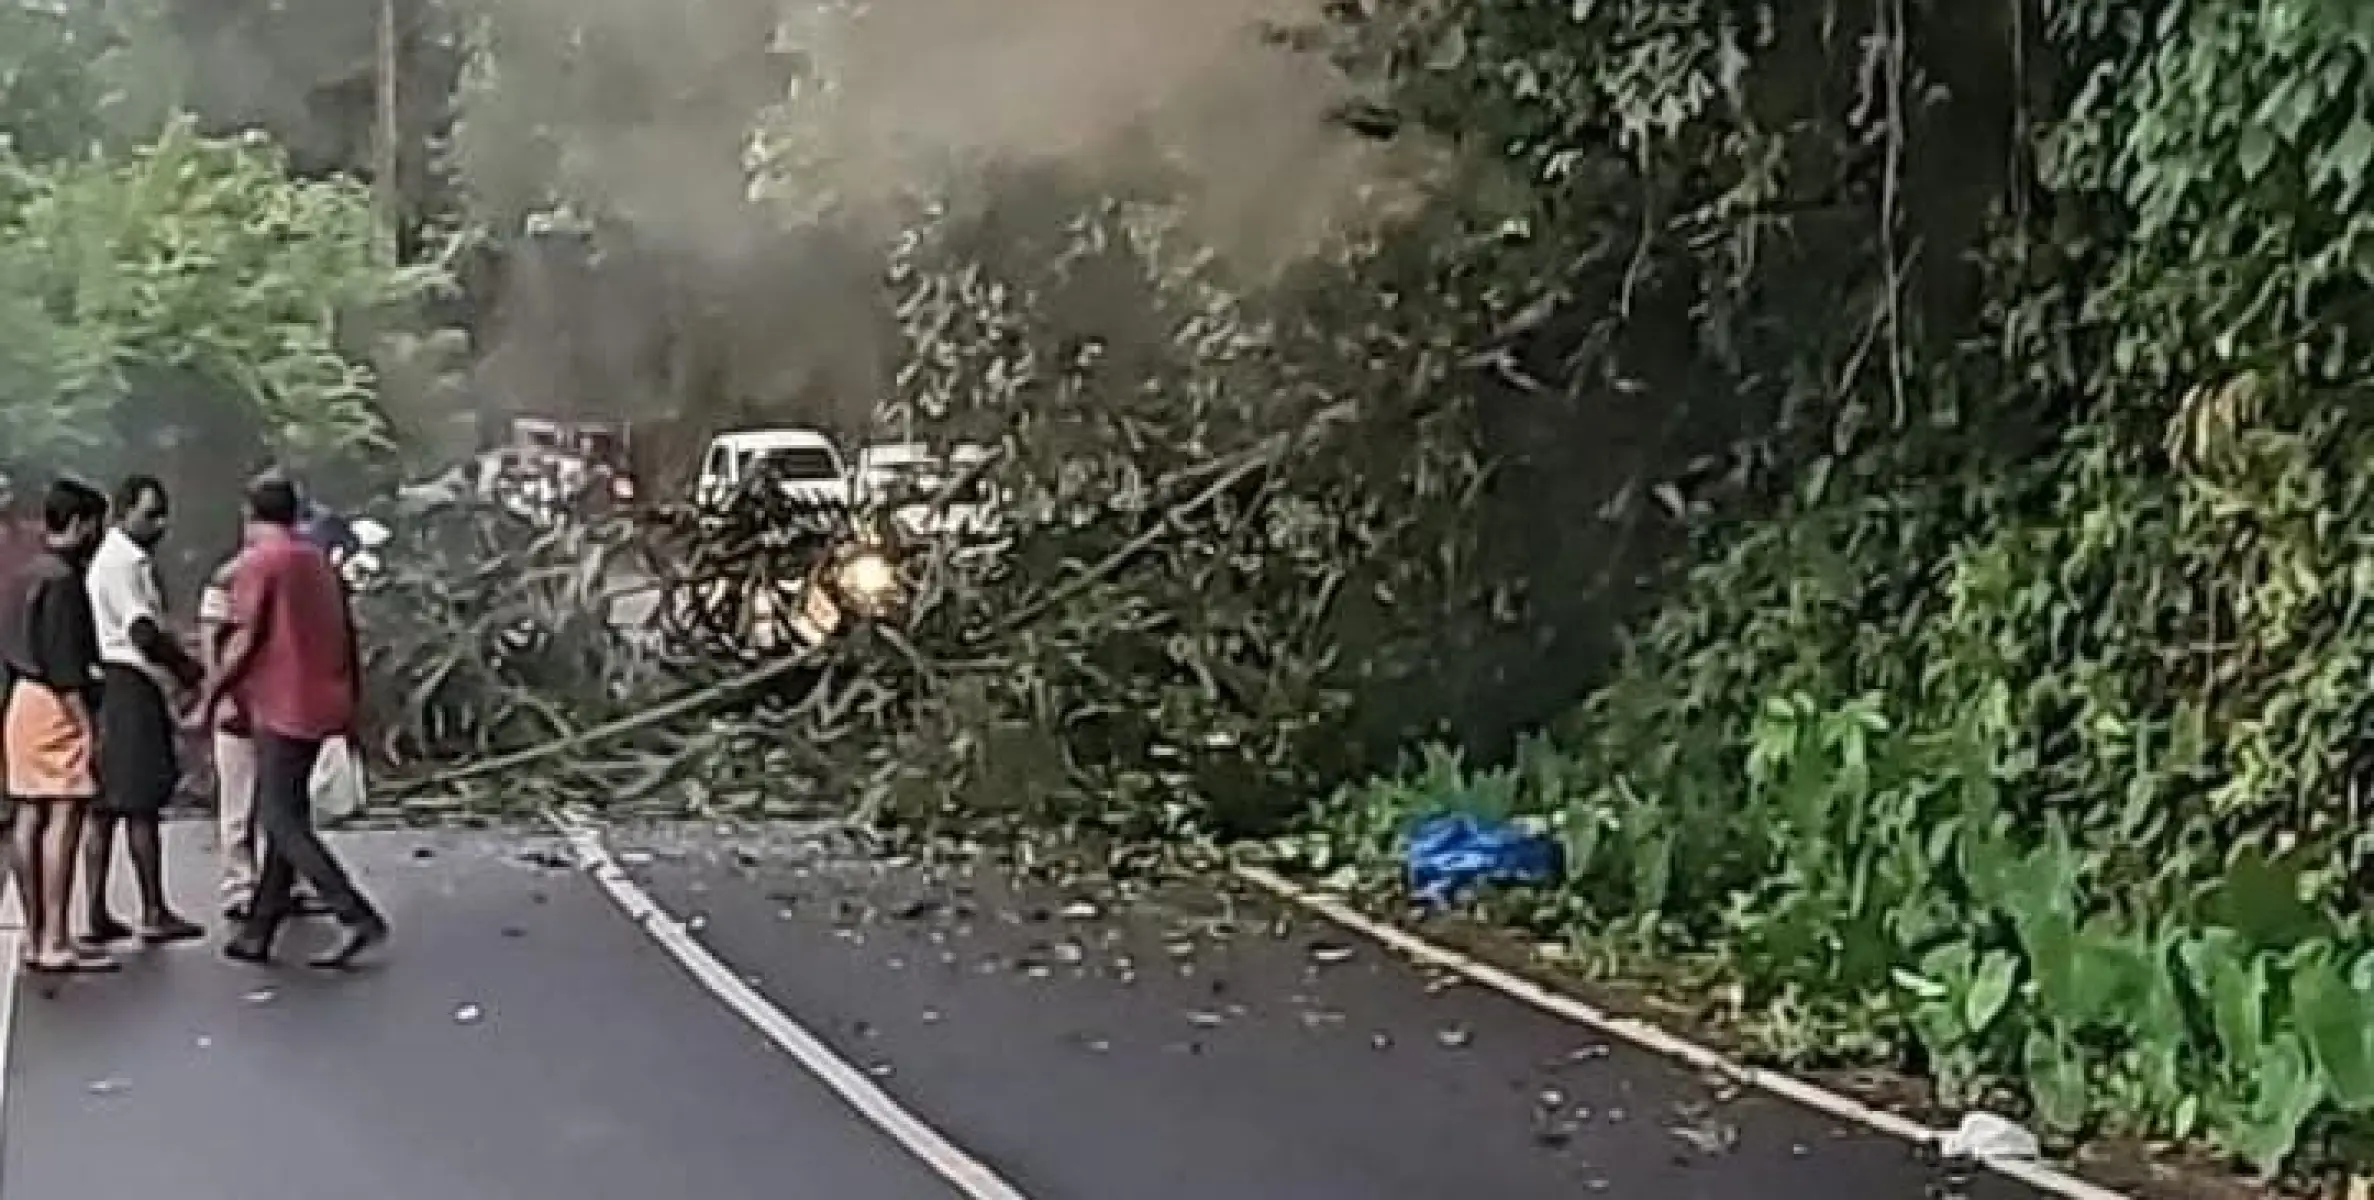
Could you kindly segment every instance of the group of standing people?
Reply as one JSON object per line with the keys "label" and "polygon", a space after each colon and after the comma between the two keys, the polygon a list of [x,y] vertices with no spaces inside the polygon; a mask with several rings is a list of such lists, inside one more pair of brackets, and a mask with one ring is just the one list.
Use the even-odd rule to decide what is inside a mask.
{"label": "group of standing people", "polygon": [[[323,911],[341,921],[344,936],[313,965],[343,968],[386,938],[389,927],[315,830],[311,797],[312,771],[326,741],[355,732],[362,679],[353,620],[337,569],[298,529],[304,508],[293,481],[269,472],[248,485],[243,546],[214,574],[202,603],[196,653],[171,630],[151,555],[171,524],[167,491],[151,476],[127,478],[112,499],[72,479],[55,482],[43,497],[38,544],[22,544],[0,589],[0,667],[6,670],[5,709],[0,714],[0,776],[14,813],[9,859],[26,916],[25,967],[38,973],[105,972],[119,966],[109,947],[132,940],[158,945],[195,940],[205,931],[173,910],[165,885],[161,820],[180,782],[183,728],[210,733],[218,783],[228,957],[268,963],[277,933],[293,917]],[[110,876],[119,832],[132,866],[140,909],[128,925],[110,909]],[[176,700],[195,697],[180,716]],[[313,896],[297,896],[300,877]]]}

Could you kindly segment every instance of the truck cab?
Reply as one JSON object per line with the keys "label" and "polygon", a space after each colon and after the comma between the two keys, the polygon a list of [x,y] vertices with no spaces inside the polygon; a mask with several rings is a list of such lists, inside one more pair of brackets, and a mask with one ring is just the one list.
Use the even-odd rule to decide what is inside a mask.
{"label": "truck cab", "polygon": [[791,497],[821,505],[848,508],[853,500],[847,465],[832,440],[818,430],[797,428],[736,430],[712,437],[704,453],[695,487],[695,501],[704,506],[720,505],[763,470]]}

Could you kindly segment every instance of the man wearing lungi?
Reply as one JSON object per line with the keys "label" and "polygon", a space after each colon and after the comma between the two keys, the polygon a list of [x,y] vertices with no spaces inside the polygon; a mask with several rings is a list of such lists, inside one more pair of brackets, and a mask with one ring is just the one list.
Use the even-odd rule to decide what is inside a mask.
{"label": "man wearing lungi", "polygon": [[49,488],[43,504],[44,549],[19,574],[20,586],[0,630],[0,657],[5,657],[11,678],[4,716],[0,716],[0,750],[8,795],[15,803],[14,862],[27,916],[26,967],[37,972],[106,971],[118,966],[105,952],[78,947],[69,933],[74,876],[85,808],[99,793],[94,767],[94,713],[99,674],[96,634],[83,575],[106,522],[107,499],[89,486],[62,479]]}
{"label": "man wearing lungi", "polygon": [[[171,910],[164,880],[160,819],[179,782],[178,724],[170,696],[202,682],[197,662],[164,627],[164,603],[151,555],[169,527],[169,503],[160,481],[138,474],[125,479],[114,498],[113,519],[86,573],[103,683],[97,716],[99,796],[87,823],[83,862],[87,940],[98,946],[134,937],[152,945],[197,939],[204,930]],[[140,907],[137,928],[127,926],[111,914],[108,895],[116,828],[121,827],[135,876]]]}

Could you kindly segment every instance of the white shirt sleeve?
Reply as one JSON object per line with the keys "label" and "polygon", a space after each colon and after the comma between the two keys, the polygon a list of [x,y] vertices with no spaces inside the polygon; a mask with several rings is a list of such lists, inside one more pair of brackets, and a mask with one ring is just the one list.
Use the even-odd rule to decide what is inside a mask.
{"label": "white shirt sleeve", "polygon": [[110,529],[87,570],[86,581],[100,661],[125,666],[146,666],[145,659],[131,642],[130,629],[139,616],[157,619],[153,577],[147,569],[146,557],[119,531]]}

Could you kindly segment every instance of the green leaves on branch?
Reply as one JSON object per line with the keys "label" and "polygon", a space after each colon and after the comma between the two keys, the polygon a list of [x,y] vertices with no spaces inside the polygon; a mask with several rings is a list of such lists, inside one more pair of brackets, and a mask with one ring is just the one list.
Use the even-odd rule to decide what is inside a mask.
{"label": "green leaves on branch", "polygon": [[[1319,376],[1307,347],[1343,333],[1279,294],[1240,292],[1168,204],[1097,199],[1092,185],[1050,177],[1011,180],[996,212],[937,215],[899,241],[891,263],[906,351],[897,394],[876,425],[937,440],[999,444],[1005,453],[991,474],[1015,541],[997,568],[952,591],[915,637],[935,657],[975,665],[913,708],[890,755],[909,792],[929,793],[925,808],[1014,804],[1061,821],[1135,833],[1264,828],[1344,766],[1357,715],[1354,665],[1385,673],[1458,628],[1471,597],[1460,574],[1464,441],[1457,403],[1422,391],[1361,394],[1340,377]],[[1381,309],[1329,313],[1334,320],[1379,320]],[[1408,361],[1374,364],[1416,379]],[[1402,470],[1365,470],[1381,454]],[[1417,488],[1448,493],[1422,503]]]}
{"label": "green leaves on branch", "polygon": [[[208,139],[177,122],[152,143],[123,159],[0,160],[0,288],[8,349],[0,354],[13,453],[70,459],[113,437],[117,406],[157,402],[136,393],[135,381],[160,370],[193,379],[239,404],[271,444],[310,454],[369,453],[385,442],[365,346],[373,321],[438,281],[434,270],[392,271],[379,256],[368,194],[353,182],[292,180],[280,152],[259,138]],[[174,421],[177,414],[143,409],[149,421]]]}

